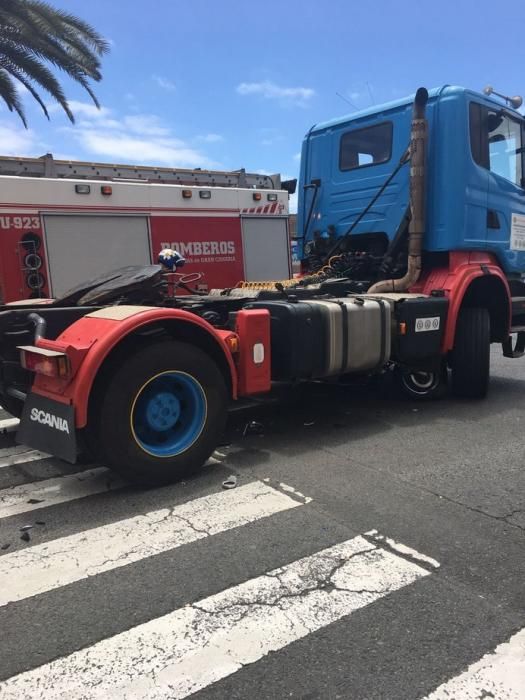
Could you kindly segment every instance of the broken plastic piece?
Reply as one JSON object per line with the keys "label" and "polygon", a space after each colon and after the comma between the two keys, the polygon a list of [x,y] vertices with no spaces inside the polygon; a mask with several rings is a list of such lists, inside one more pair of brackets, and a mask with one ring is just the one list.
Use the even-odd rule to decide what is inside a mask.
{"label": "broken plastic piece", "polygon": [[26,532],[23,532],[20,539],[26,542],[29,542],[31,538],[30,539],[30,535],[28,531],[24,531]]}
{"label": "broken plastic piece", "polygon": [[246,424],[243,432],[243,436],[246,436],[248,434],[254,434],[261,435],[264,430],[263,424],[257,421],[251,421]]}
{"label": "broken plastic piece", "polygon": [[23,532],[27,531],[33,528],[33,525],[23,525],[25,526],[20,527],[20,531]]}
{"label": "broken plastic piece", "polygon": [[237,478],[235,475],[231,475],[222,483],[222,487],[225,489],[231,489],[236,487],[237,483]]}

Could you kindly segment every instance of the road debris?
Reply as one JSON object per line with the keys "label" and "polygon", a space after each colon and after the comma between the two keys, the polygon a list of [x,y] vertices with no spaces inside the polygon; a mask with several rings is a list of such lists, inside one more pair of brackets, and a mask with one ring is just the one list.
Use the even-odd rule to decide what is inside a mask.
{"label": "road debris", "polygon": [[264,431],[264,427],[263,424],[257,421],[249,421],[245,426],[243,433],[243,437],[249,434],[258,435],[262,435]]}
{"label": "road debris", "polygon": [[225,489],[232,489],[236,487],[237,485],[237,478],[235,475],[231,475],[222,483],[222,487]]}

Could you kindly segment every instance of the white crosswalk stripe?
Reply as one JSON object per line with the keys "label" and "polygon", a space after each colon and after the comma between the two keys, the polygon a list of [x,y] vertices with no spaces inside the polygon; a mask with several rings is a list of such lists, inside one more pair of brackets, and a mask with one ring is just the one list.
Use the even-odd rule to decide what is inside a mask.
{"label": "white crosswalk stripe", "polygon": [[[31,462],[49,458],[48,454],[35,450],[30,450],[24,447],[5,456],[0,456],[0,468],[10,467],[16,465],[20,465]],[[0,453],[4,451],[0,449]]]}
{"label": "white crosswalk stripe", "polygon": [[[185,698],[290,645],[347,617],[383,598],[435,574],[440,562],[372,529],[361,535],[295,560],[292,545],[288,562],[276,569],[260,568],[254,577],[209,595],[209,588],[182,607],[154,612],[141,624],[120,627],[81,648],[77,644],[41,666],[36,665],[0,682],[1,699],[55,700],[142,698]],[[41,605],[41,601],[32,597],[76,585],[93,576],[112,571],[223,533],[234,538],[236,528],[271,519],[288,511],[293,519],[298,508],[306,515],[312,499],[289,486],[264,480],[250,482],[230,490],[220,490],[171,507],[164,507],[89,529],[80,529],[68,535],[0,555],[0,610],[9,611],[9,603]],[[525,676],[525,629],[425,697],[423,700],[473,700],[483,696],[504,700],[524,700]],[[107,469],[92,465],[84,470],[0,489],[0,520],[53,506],[59,508],[79,499],[96,499],[109,490],[115,499],[126,483]],[[61,464],[44,454],[18,445],[0,449],[0,467],[22,465],[39,460]]]}
{"label": "white crosswalk stripe", "polygon": [[11,418],[0,419],[0,434],[13,431],[18,427],[20,420],[13,417]]}
{"label": "white crosswalk stripe", "polygon": [[125,566],[143,559],[288,509],[298,507],[301,503],[261,482],[255,482],[237,488],[197,499],[171,509],[163,509],[64,537],[8,554],[0,558],[0,606],[54,589],[106,571]]}
{"label": "white crosswalk stripe", "polygon": [[47,699],[71,697],[71,693],[87,698],[183,698],[285,646],[429,574],[427,570],[380,548],[360,536],[310,556],[149,622],[47,665],[19,675],[0,685],[0,694],[4,700],[27,697]]}
{"label": "white crosswalk stripe", "polygon": [[465,672],[445,683],[423,700],[477,700],[481,698],[494,698],[498,700],[523,700],[525,696],[525,629],[522,629],[507,642],[500,645],[491,653],[486,655],[480,660],[469,667]]}
{"label": "white crosswalk stripe", "polygon": [[114,473],[103,467],[96,467],[82,472],[22,485],[6,488],[0,490],[0,518],[28,512],[82,498],[122,487],[126,482]]}

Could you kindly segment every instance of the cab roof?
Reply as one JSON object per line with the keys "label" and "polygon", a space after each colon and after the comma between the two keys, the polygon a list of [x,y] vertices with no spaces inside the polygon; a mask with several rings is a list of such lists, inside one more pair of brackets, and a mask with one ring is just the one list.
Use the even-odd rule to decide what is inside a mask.
{"label": "cab roof", "polygon": [[[316,124],[310,129],[309,134],[320,132],[370,116],[384,114],[412,104],[414,100],[415,93],[404,98],[374,106],[361,110],[327,121]],[[429,102],[445,95],[468,95],[480,98],[485,102],[489,102],[501,108],[504,107],[509,111],[516,112],[519,116],[523,116],[520,113],[510,107],[506,106],[499,100],[465,88],[446,84],[440,87],[433,88],[429,90]]]}

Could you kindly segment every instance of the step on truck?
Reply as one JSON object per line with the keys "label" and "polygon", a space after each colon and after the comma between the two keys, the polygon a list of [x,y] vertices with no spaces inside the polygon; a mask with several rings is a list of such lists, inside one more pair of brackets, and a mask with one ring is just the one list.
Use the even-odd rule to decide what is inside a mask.
{"label": "step on truck", "polygon": [[6,304],[0,311],[0,404],[21,418],[18,441],[72,462],[86,449],[103,463],[144,484],[174,481],[203,464],[219,442],[231,401],[271,391],[272,382],[318,381],[372,375],[391,369],[405,391],[414,398],[431,398],[448,387],[458,397],[481,399],[488,391],[491,343],[501,343],[504,356],[518,358],[525,350],[525,242],[524,119],[517,110],[519,100],[448,86],[428,92],[423,87],[412,97],[315,126],[304,137],[300,177],[297,246],[303,270],[299,278],[249,282],[203,294],[177,294],[177,284],[159,265],[131,266],[91,279],[56,298]]}

